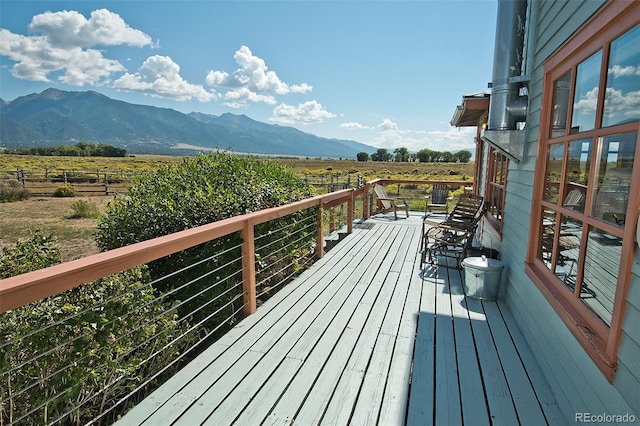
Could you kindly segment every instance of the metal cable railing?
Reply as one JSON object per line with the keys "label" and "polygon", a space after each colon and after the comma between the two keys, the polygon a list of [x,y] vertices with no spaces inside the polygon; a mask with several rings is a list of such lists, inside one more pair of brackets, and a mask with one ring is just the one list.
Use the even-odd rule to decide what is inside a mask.
{"label": "metal cable railing", "polygon": [[288,205],[233,218],[38,271],[0,281],[0,424],[110,423],[173,374],[254,309],[257,297],[265,301],[322,255],[323,217],[319,209],[351,202],[349,212],[353,212],[354,191],[350,190],[315,197]]}
{"label": "metal cable railing", "polygon": [[[195,350],[198,343],[204,342],[223,328],[236,322],[243,307],[242,274],[240,244],[236,243],[227,248],[155,279],[137,280],[125,292],[110,295],[96,282],[7,313],[2,319],[7,322],[7,314],[17,322],[44,304],[55,309],[56,319],[3,342],[0,346],[3,355],[0,382],[7,385],[6,392],[0,392],[3,422],[18,423],[31,423],[84,422],[101,413],[109,412],[126,401],[121,394],[133,395],[144,387],[136,386],[133,391],[129,383],[134,375],[139,380],[141,371],[150,376],[142,378],[146,386]],[[166,281],[174,281],[207,264],[218,264],[213,268],[198,271],[166,292],[158,293],[157,287],[167,287]],[[73,298],[81,290],[95,291],[91,298],[98,303]],[[96,362],[107,357],[113,371],[101,375],[96,369],[105,368]],[[50,336],[59,336],[55,343],[34,350],[35,342],[49,340]],[[131,305],[138,298],[135,309],[117,313],[120,308]],[[97,375],[102,378],[101,383],[92,383]],[[205,286],[197,286],[201,281],[209,279]],[[120,330],[120,335],[114,335],[113,330]],[[112,318],[106,313],[114,310]],[[88,418],[80,412],[91,413]],[[92,341],[107,344],[93,345]],[[100,290],[105,297],[100,299]]]}

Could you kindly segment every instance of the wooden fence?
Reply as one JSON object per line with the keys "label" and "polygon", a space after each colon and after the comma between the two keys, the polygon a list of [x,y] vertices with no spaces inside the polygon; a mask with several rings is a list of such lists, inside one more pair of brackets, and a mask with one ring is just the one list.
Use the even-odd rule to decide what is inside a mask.
{"label": "wooden fence", "polygon": [[27,170],[18,167],[14,170],[0,170],[0,184],[12,180],[17,180],[21,186],[34,195],[52,195],[60,185],[71,185],[77,193],[101,195],[107,195],[125,191],[130,185],[135,174],[131,172],[93,169],[95,170],[87,170],[46,169],[42,171]]}

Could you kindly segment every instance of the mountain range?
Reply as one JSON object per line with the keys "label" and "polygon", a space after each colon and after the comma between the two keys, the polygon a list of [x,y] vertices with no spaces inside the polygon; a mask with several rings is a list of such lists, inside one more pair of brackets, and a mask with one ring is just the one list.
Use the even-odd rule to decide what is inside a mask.
{"label": "mountain range", "polygon": [[375,147],[349,140],[323,138],[291,127],[263,123],[242,115],[227,113],[217,116],[195,112],[185,114],[172,109],[132,104],[110,98],[94,91],[72,92],[50,88],[40,93],[23,96],[8,102],[0,98],[0,147],[13,148],[24,148],[40,146],[74,145],[78,142],[103,143],[126,149],[128,153],[187,155],[200,151],[220,149],[241,153],[340,158],[354,158],[358,152],[375,153]]}

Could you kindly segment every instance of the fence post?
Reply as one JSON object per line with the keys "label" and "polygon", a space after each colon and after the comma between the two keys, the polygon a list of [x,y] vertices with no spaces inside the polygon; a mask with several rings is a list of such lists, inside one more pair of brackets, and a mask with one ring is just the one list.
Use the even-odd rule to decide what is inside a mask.
{"label": "fence post", "polygon": [[324,250],[323,243],[324,245],[323,228],[323,202],[324,201],[320,200],[318,208],[317,219],[317,224],[316,247],[316,258],[321,259],[324,254]]}
{"label": "fence post", "polygon": [[251,220],[246,220],[244,228],[242,232],[243,243],[242,246],[242,263],[243,293],[244,305],[243,312],[246,317],[256,311],[256,293],[255,260],[254,226]]}
{"label": "fence post", "polygon": [[24,188],[26,188],[26,181],[25,176],[24,169],[20,169],[20,171],[22,186]]}
{"label": "fence post", "polygon": [[67,184],[67,175],[66,170],[63,170],[63,183],[66,184]]}
{"label": "fence post", "polygon": [[109,194],[108,189],[108,181],[107,172],[104,173],[104,178],[105,194],[107,195]]}

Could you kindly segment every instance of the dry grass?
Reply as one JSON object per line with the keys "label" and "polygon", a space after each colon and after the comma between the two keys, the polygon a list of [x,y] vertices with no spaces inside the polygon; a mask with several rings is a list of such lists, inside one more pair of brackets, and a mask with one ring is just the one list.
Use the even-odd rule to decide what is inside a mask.
{"label": "dry grass", "polygon": [[28,200],[9,203],[0,203],[0,248],[13,246],[16,241],[26,239],[30,234],[32,230],[39,229],[46,234],[53,234],[60,252],[63,261],[67,261],[97,253],[98,249],[93,236],[98,220],[94,219],[70,219],[74,212],[70,204],[81,199],[96,203],[101,213],[112,197],[76,197],[70,198],[34,197]]}

